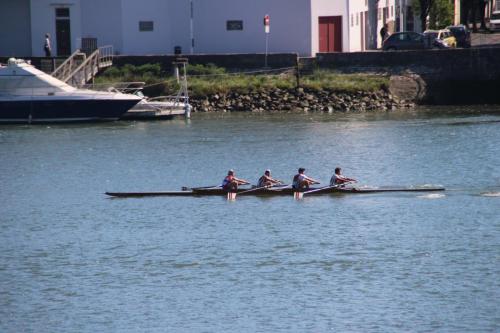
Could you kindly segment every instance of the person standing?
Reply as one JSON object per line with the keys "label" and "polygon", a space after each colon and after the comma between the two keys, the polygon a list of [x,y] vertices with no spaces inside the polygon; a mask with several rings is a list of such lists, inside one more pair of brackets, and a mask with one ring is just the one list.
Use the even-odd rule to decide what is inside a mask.
{"label": "person standing", "polygon": [[385,23],[380,30],[381,42],[383,43],[389,36],[388,29],[388,25],[389,24]]}
{"label": "person standing", "polygon": [[47,33],[45,36],[44,48],[45,56],[47,57],[51,57],[51,48],[50,35]]}

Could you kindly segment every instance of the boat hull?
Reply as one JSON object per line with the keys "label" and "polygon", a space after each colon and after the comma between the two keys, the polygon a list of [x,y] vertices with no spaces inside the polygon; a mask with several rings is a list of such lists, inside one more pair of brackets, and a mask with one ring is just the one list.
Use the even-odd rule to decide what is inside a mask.
{"label": "boat hull", "polygon": [[[357,188],[352,187],[348,188],[327,188],[323,189],[319,188],[313,188],[298,191],[292,188],[274,189],[262,189],[250,191],[247,189],[239,189],[236,193],[240,196],[292,196],[294,192],[305,192],[313,190],[317,190],[314,192],[306,194],[309,195],[348,194],[364,194],[373,193],[396,192],[428,192],[443,191],[446,189],[442,187],[422,187],[418,188],[408,187],[391,187],[369,188]],[[220,188],[218,189],[190,189],[182,191],[136,192],[106,192],[106,195],[114,197],[141,197],[164,196],[225,196],[228,192]]]}
{"label": "boat hull", "polygon": [[6,123],[71,122],[86,121],[110,121],[118,119],[138,102],[138,100],[132,99],[76,99],[32,100],[0,100],[0,123]]}

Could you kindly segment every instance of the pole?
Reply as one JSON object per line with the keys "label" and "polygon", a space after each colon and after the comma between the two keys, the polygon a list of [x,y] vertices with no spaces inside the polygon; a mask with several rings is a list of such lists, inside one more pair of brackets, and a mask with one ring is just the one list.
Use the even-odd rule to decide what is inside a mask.
{"label": "pole", "polygon": [[297,55],[296,62],[296,88],[298,89],[300,86],[300,61],[298,56]]}
{"label": "pole", "polygon": [[265,54],[265,65],[264,67],[268,68],[268,43],[269,35],[268,33],[264,34],[266,35],[266,39]]}
{"label": "pole", "polygon": [[190,40],[191,38],[190,45],[191,43],[190,53],[193,54],[194,52],[194,9],[193,0],[190,0]]}

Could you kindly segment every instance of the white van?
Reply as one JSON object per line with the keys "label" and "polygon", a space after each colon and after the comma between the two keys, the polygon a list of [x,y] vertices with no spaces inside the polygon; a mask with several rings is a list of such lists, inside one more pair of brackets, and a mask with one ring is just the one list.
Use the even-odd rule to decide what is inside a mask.
{"label": "white van", "polygon": [[500,11],[495,11],[491,14],[490,21],[490,29],[491,31],[500,30]]}

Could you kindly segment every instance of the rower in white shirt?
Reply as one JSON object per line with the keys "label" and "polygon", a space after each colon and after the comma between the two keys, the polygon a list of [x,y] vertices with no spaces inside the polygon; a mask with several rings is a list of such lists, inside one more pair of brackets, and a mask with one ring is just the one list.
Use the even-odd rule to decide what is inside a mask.
{"label": "rower in white shirt", "polygon": [[350,182],[357,182],[357,180],[351,178],[345,177],[347,176],[342,175],[342,171],[340,167],[336,167],[338,168],[335,168],[335,172],[331,178],[330,183],[331,186],[339,186],[339,187],[343,186],[343,184]]}

